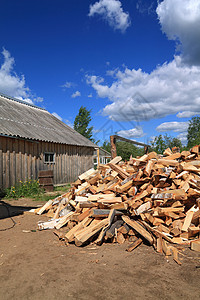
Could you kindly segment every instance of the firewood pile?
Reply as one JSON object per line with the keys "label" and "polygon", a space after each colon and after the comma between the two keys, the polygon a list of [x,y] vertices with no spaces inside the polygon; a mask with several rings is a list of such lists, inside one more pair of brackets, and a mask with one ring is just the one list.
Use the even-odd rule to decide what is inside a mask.
{"label": "firewood pile", "polygon": [[54,228],[56,235],[67,243],[74,243],[77,247],[93,242],[100,246],[103,242],[116,242],[120,244],[129,241],[126,251],[131,251],[143,243],[153,246],[157,252],[163,253],[167,256],[172,255],[175,261],[180,264],[179,254],[182,247],[187,246],[196,251],[200,251],[200,146],[195,146],[189,151],[178,152],[178,148],[166,149],[162,156],[152,152],[139,158],[130,157],[129,161],[125,162],[118,156],[105,165],[99,165],[97,170],[91,169],[79,176],[78,180],[72,183],[72,187],[68,193],[49,201],[42,207],[31,211],[40,215],[44,213],[51,219],[47,222],[42,222],[38,224],[40,230]]}

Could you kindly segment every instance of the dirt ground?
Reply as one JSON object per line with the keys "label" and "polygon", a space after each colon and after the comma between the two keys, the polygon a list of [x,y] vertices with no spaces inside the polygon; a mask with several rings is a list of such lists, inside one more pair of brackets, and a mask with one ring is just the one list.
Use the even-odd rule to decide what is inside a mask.
{"label": "dirt ground", "polygon": [[114,244],[104,244],[100,247],[92,245],[80,248],[73,245],[67,247],[54,235],[52,230],[36,231],[38,221],[48,219],[44,216],[37,216],[26,213],[22,215],[16,215],[18,211],[26,210],[41,204],[30,200],[25,200],[6,201],[10,206],[9,210],[12,214],[16,225],[12,227],[14,223],[8,216],[7,208],[0,203],[0,300],[11,299],[96,299],[199,299],[200,271],[200,254],[187,249],[183,252],[182,267],[176,264],[171,257],[167,260],[162,254],[156,253],[152,247],[142,245],[131,253],[125,252],[128,242],[122,245]]}

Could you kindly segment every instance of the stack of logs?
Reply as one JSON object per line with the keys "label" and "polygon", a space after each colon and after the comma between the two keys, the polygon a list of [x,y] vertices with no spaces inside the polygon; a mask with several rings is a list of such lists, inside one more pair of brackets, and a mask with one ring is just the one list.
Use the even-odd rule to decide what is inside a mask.
{"label": "stack of logs", "polygon": [[[177,263],[181,264],[178,255],[180,248],[185,245],[190,246],[192,250],[200,251],[200,146],[195,146],[190,151],[176,152],[177,149],[166,149],[162,156],[154,152],[146,154],[139,158],[130,157],[129,161],[124,163],[119,155],[106,165],[99,165],[97,170],[91,169],[79,176],[78,180],[74,182],[69,192],[53,200],[49,200],[43,207],[33,210],[39,215],[44,213],[51,218],[48,222],[39,222],[39,229],[56,228],[55,232],[61,240],[65,240],[66,244],[74,242],[77,247],[93,242],[99,245],[106,241],[123,243],[127,240],[132,243],[128,246],[127,251],[131,251],[143,243],[151,245],[159,252],[163,253],[167,256],[171,254]],[[63,227],[62,231],[58,230]]]}

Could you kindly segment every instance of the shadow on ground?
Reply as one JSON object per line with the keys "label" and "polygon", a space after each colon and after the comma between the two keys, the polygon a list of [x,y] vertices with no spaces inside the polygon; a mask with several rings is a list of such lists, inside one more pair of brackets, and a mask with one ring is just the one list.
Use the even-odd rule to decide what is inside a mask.
{"label": "shadow on ground", "polygon": [[12,217],[23,214],[25,211],[29,211],[31,209],[36,208],[36,206],[20,206],[10,205],[9,203],[5,202],[2,200],[0,200],[0,219],[4,219],[7,218]]}

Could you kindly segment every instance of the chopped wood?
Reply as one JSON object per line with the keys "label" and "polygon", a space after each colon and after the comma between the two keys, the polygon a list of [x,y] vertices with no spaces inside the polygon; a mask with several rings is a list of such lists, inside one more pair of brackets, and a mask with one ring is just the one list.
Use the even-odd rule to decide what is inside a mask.
{"label": "chopped wood", "polygon": [[188,231],[188,229],[191,223],[194,213],[194,211],[188,211],[186,214],[186,219],[185,217],[184,223],[182,227],[182,231]]}
{"label": "chopped wood", "polygon": [[109,221],[107,217],[106,219],[104,219],[97,224],[94,225],[92,224],[86,228],[85,228],[84,232],[74,234],[75,238],[75,242],[76,246],[81,246],[93,236],[97,233],[105,226],[109,223]]}
{"label": "chopped wood", "polygon": [[192,241],[191,244],[191,249],[195,251],[200,252],[200,240],[195,240],[197,241]]}
{"label": "chopped wood", "polygon": [[123,222],[122,220],[118,220],[114,222],[109,229],[109,230],[106,231],[106,236],[107,238],[111,238],[114,237],[115,231],[117,229],[121,227],[123,223]]}
{"label": "chopped wood", "polygon": [[68,214],[60,218],[59,222],[55,225],[56,230],[57,229],[60,229],[62,227],[69,221],[71,217],[74,213],[75,212],[69,212]]}
{"label": "chopped wood", "polygon": [[136,221],[132,220],[127,216],[122,216],[123,221],[129,225],[131,227],[138,233],[142,236],[152,245],[153,243],[153,238],[151,234],[145,229],[144,229],[142,225],[141,225]]}
{"label": "chopped wood", "polygon": [[81,181],[87,179],[89,177],[90,177],[96,173],[97,172],[93,169],[95,168],[92,168],[90,169],[84,173],[79,176],[79,178]]}
{"label": "chopped wood", "polygon": [[168,156],[172,154],[172,152],[170,148],[167,148],[163,153],[163,155]]}
{"label": "chopped wood", "polygon": [[122,159],[122,157],[121,156],[117,156],[109,162],[112,164],[115,164],[119,163]]}
{"label": "chopped wood", "polygon": [[115,216],[116,211],[113,209],[111,209],[108,217],[108,225],[107,225],[104,227],[103,228],[97,240],[96,239],[96,244],[101,245],[102,242],[107,230],[109,230],[110,227],[112,223]]}
{"label": "chopped wood", "polygon": [[[107,218],[109,216],[110,212],[110,210],[108,209],[92,209],[90,215],[90,217],[95,218]],[[122,212],[116,210],[115,213],[116,216],[119,216],[123,214]]]}
{"label": "chopped wood", "polygon": [[125,241],[124,235],[120,232],[117,232],[117,240],[118,244],[123,244]]}
{"label": "chopped wood", "polygon": [[[200,163],[199,144],[188,151],[180,152],[178,148],[166,149],[163,156],[154,152],[135,158],[131,156],[129,161],[123,162],[121,157],[117,156],[105,165],[99,165],[97,170],[91,169],[85,172],[72,184],[72,188],[65,194],[47,202],[41,207],[30,211],[40,215],[44,213],[51,219],[47,222],[39,222],[38,226],[40,230],[56,228],[55,234],[61,239],[68,243],[75,243],[78,247],[93,241],[99,245],[106,241],[124,243],[129,240],[133,243],[127,248],[128,252],[132,251],[144,241],[153,246],[159,253],[163,253],[167,256],[173,254],[174,259],[179,265],[178,252],[174,245],[190,245],[191,249],[199,251],[200,223]],[[58,230],[63,227],[62,231]]]}
{"label": "chopped wood", "polygon": [[123,178],[123,179],[127,179],[125,178],[129,177],[129,173],[128,173],[125,171],[120,167],[112,163],[108,163],[108,164],[111,168],[112,169],[117,172],[118,172],[119,176]]}
{"label": "chopped wood", "polygon": [[153,160],[149,160],[145,168],[144,173],[146,176],[150,176],[153,166],[155,162]]}
{"label": "chopped wood", "polygon": [[130,252],[134,250],[136,248],[143,243],[143,240],[140,238],[137,239],[137,240],[130,245],[128,247],[126,250],[126,251]]}
{"label": "chopped wood", "polygon": [[132,187],[133,181],[131,180],[126,183],[118,187],[116,187],[116,192],[118,193],[122,193],[126,191]]}
{"label": "chopped wood", "polygon": [[51,200],[49,200],[45,205],[38,210],[37,214],[40,215],[46,210],[50,209],[52,205],[53,201]]}

